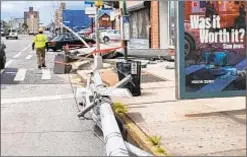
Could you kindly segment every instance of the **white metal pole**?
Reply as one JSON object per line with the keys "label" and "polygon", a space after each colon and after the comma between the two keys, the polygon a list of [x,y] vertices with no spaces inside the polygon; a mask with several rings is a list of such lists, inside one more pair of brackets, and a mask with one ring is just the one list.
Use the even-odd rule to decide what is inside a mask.
{"label": "white metal pole", "polygon": [[100,110],[101,124],[104,137],[104,140],[106,144],[106,150],[107,156],[129,156],[129,153],[126,146],[121,133],[114,115],[111,107],[109,103],[103,103],[102,105],[101,103]]}
{"label": "white metal pole", "polygon": [[62,23],[58,21],[58,23],[69,31],[76,36],[89,48],[92,48],[86,43],[87,42],[83,39],[76,33],[71,29]]}
{"label": "white metal pole", "polygon": [[[99,34],[99,26],[98,13],[99,7],[98,6],[94,6],[96,7],[95,12],[96,10],[95,15],[95,28],[96,42],[96,50],[100,50]],[[98,53],[97,54],[98,56]]]}

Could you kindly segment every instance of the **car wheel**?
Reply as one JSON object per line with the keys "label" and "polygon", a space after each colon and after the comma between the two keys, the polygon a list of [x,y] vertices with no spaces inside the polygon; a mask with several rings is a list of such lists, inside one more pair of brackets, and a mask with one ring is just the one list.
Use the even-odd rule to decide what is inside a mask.
{"label": "car wheel", "polygon": [[5,63],[2,59],[2,61],[0,61],[0,69],[5,69]]}
{"label": "car wheel", "polygon": [[110,42],[109,41],[109,37],[104,37],[103,39],[104,43]]}
{"label": "car wheel", "polygon": [[191,51],[195,49],[195,44],[193,40],[189,35],[185,34],[184,47],[184,53],[185,57],[189,55],[191,52]]}
{"label": "car wheel", "polygon": [[18,37],[15,38],[18,39]]}
{"label": "car wheel", "polygon": [[91,47],[93,47],[93,43],[92,42],[88,42],[88,45]]}
{"label": "car wheel", "polygon": [[7,40],[10,38],[6,37]]}
{"label": "car wheel", "polygon": [[55,48],[51,49],[54,51],[52,52],[57,52],[57,49]]}

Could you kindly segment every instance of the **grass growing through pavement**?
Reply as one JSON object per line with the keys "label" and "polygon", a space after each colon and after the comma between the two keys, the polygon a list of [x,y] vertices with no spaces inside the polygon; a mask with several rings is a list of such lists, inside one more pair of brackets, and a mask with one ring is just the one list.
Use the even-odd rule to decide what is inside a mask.
{"label": "grass growing through pavement", "polygon": [[156,151],[159,153],[165,154],[166,153],[164,149],[165,148],[160,147],[162,146],[157,146]]}
{"label": "grass growing through pavement", "polygon": [[122,114],[127,114],[128,112],[128,111],[127,107],[123,104],[119,102],[114,102],[113,105],[113,111],[114,109],[115,113]]}
{"label": "grass growing through pavement", "polygon": [[163,154],[167,154],[165,150],[163,150],[165,149],[161,147],[161,137],[159,136],[150,136],[148,139],[149,143],[150,141],[151,143],[155,148],[156,152]]}
{"label": "grass growing through pavement", "polygon": [[161,143],[161,137],[159,136],[151,136],[147,139],[152,143],[153,146],[159,146]]}

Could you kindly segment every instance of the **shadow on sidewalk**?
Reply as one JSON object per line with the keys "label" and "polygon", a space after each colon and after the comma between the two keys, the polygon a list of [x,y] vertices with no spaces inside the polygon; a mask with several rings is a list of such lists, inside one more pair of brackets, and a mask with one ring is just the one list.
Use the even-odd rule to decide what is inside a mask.
{"label": "shadow on sidewalk", "polygon": [[[144,105],[146,104],[155,105],[153,104],[164,103],[176,102],[179,100],[163,100],[161,101],[157,101],[143,102],[134,103],[130,103],[126,104],[128,105],[128,108],[137,108],[146,107]],[[135,105],[140,105],[138,106],[133,106]]]}
{"label": "shadow on sidewalk", "polygon": [[134,119],[135,123],[141,123],[145,122],[144,118],[142,116],[139,112],[130,112],[132,113],[128,113],[128,116],[132,119]]}
{"label": "shadow on sidewalk", "polygon": [[235,116],[241,115],[245,115],[246,113],[246,109],[242,109],[240,110],[225,111],[213,112],[207,113],[191,114],[186,114],[185,117],[208,117],[213,116],[226,117],[230,118],[236,122],[241,124],[246,125],[246,119],[242,119]]}

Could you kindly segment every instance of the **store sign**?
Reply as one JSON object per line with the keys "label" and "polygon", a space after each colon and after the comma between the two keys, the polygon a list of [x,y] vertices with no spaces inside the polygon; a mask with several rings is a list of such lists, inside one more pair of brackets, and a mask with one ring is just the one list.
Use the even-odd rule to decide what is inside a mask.
{"label": "store sign", "polygon": [[103,22],[104,21],[108,21],[110,19],[107,17],[102,17]]}
{"label": "store sign", "polygon": [[178,21],[177,25],[179,32],[177,36],[177,41],[179,46],[177,50],[178,62],[178,67],[177,71],[178,75],[177,94],[179,99],[192,98],[217,97],[236,96],[246,96],[246,34],[246,2],[244,1],[237,3],[230,1],[207,1],[209,2],[201,1],[196,2],[194,1],[178,1]]}
{"label": "store sign", "polygon": [[85,10],[85,14],[90,15],[95,15],[96,12],[96,8],[94,7],[86,7]]}
{"label": "store sign", "polygon": [[128,46],[128,49],[138,49],[136,50],[145,49],[149,49],[149,40],[147,39],[130,39]]}
{"label": "store sign", "polygon": [[90,4],[94,4],[94,1],[85,1],[85,4],[92,5]]}

